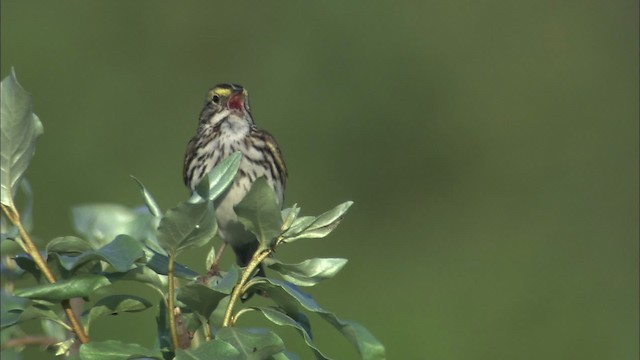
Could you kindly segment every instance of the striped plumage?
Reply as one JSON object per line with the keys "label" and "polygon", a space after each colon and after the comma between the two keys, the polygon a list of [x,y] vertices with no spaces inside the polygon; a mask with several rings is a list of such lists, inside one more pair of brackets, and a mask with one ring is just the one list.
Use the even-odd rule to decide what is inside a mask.
{"label": "striped plumage", "polygon": [[251,115],[248,100],[248,93],[242,86],[234,84],[219,84],[209,91],[201,113],[197,133],[188,144],[184,162],[183,175],[186,186],[193,191],[202,178],[221,160],[239,150],[243,155],[238,172],[227,193],[215,202],[215,212],[219,227],[219,236],[234,249],[239,265],[246,266],[258,245],[257,240],[238,223],[233,207],[242,200],[257,178],[264,176],[270,186],[274,189],[279,205],[282,206],[287,176],[287,169],[278,145],[272,135],[256,126]]}

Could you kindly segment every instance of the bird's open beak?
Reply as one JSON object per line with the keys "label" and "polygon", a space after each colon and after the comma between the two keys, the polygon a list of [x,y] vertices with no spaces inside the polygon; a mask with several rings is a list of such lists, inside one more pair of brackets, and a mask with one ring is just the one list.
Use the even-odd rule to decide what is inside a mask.
{"label": "bird's open beak", "polygon": [[244,93],[243,89],[238,89],[233,91],[229,98],[228,102],[228,106],[230,109],[234,109],[239,111],[243,111],[244,109]]}

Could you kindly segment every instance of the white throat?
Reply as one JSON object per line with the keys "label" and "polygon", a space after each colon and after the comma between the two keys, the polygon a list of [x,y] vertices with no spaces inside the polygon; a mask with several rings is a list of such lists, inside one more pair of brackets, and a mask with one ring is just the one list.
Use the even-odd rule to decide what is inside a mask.
{"label": "white throat", "polygon": [[220,125],[220,141],[224,143],[233,143],[242,141],[249,133],[251,128],[249,123],[243,117],[238,114],[234,112],[228,112],[226,118],[219,120],[223,122]]}

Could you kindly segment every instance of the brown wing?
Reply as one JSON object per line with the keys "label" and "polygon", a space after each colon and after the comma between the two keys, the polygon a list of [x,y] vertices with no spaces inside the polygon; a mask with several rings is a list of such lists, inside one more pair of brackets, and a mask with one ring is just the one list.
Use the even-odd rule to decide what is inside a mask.
{"label": "brown wing", "polygon": [[264,130],[258,130],[260,136],[266,144],[267,149],[269,153],[273,159],[278,171],[278,174],[281,174],[281,178],[283,186],[285,189],[288,176],[287,168],[281,151],[274,137],[268,132]]}
{"label": "brown wing", "polygon": [[184,183],[188,188],[193,189],[191,186],[191,178],[193,174],[188,173],[190,164],[194,159],[197,154],[195,150],[197,141],[197,137],[194,137],[189,141],[185,155],[184,159],[183,170],[183,179]]}

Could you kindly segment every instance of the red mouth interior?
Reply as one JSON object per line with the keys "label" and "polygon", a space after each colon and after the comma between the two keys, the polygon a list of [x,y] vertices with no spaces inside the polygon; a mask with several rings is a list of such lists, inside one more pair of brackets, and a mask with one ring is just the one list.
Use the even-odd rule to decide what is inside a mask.
{"label": "red mouth interior", "polygon": [[234,94],[229,98],[228,103],[228,108],[233,109],[241,111],[243,110],[243,99],[242,94]]}

